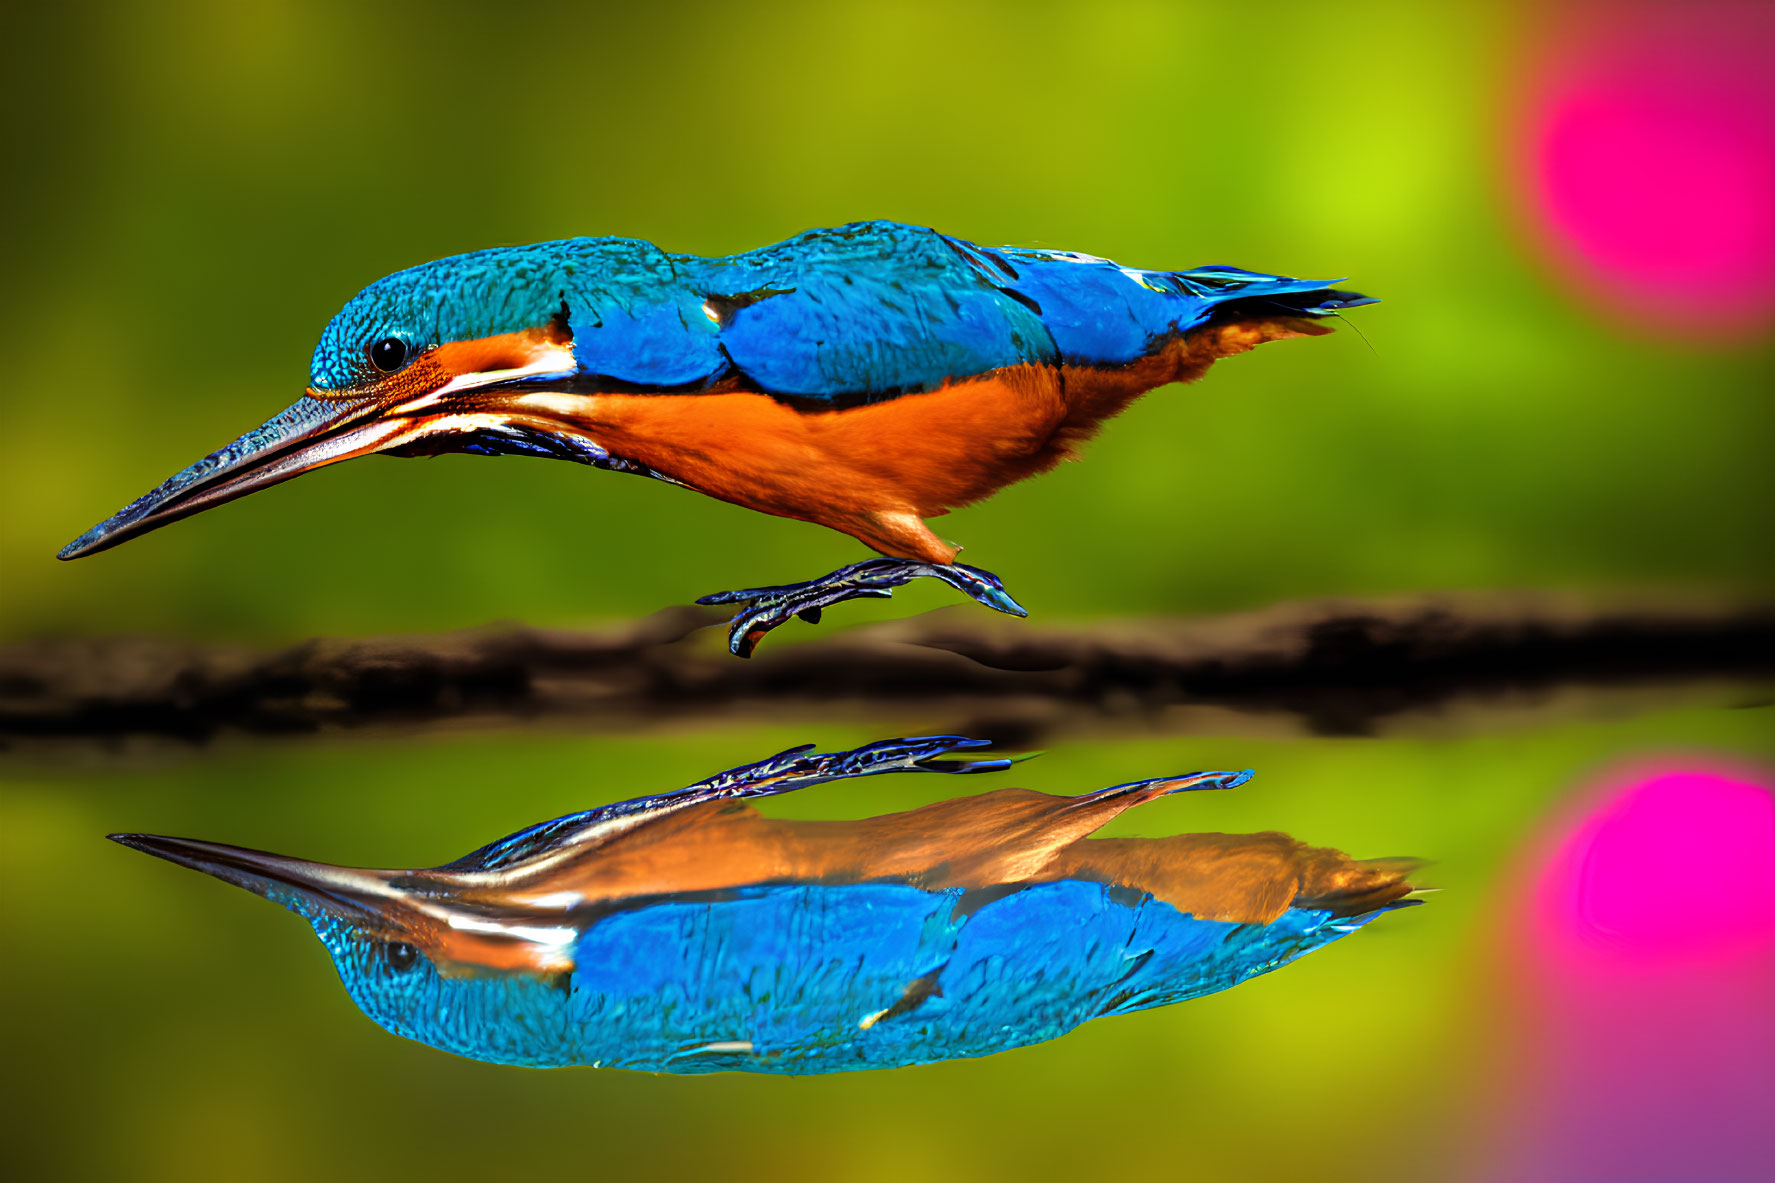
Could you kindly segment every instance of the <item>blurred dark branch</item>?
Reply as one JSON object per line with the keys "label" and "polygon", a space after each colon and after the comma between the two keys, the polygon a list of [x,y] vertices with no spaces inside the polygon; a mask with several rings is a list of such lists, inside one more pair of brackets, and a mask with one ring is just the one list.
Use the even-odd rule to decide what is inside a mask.
{"label": "blurred dark branch", "polygon": [[891,623],[820,632],[793,645],[776,636],[752,662],[733,659],[720,648],[716,617],[696,608],[668,610],[624,629],[595,633],[502,628],[430,636],[311,641],[278,652],[150,638],[46,640],[0,648],[0,745],[13,752],[134,744],[144,738],[200,744],[222,734],[299,735],[367,729],[545,724],[603,731],[647,726],[847,718],[907,721],[1028,745],[1053,733],[1105,725],[1167,731],[1264,729],[1358,736],[1406,726],[1472,726],[1471,717],[1571,706],[1661,705],[1702,696],[1731,705],[1762,705],[1775,681],[1775,607],[1645,605],[1595,609],[1542,597],[1468,596],[1381,603],[1317,602],[1222,618],[1123,621],[1066,629],[999,621],[973,609],[955,609]]}

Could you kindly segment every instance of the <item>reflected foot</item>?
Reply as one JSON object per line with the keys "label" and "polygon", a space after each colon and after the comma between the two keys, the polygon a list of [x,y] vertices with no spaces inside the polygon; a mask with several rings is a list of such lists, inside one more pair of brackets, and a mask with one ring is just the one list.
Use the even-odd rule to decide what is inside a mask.
{"label": "reflected foot", "polygon": [[699,605],[745,604],[730,624],[729,649],[736,656],[749,657],[762,637],[794,616],[818,624],[825,607],[854,598],[891,598],[892,589],[921,577],[937,578],[992,609],[1022,618],[1028,614],[1006,591],[998,577],[987,571],[960,564],[938,564],[902,558],[877,558],[851,564],[816,580],[786,585],[721,592],[699,598]]}

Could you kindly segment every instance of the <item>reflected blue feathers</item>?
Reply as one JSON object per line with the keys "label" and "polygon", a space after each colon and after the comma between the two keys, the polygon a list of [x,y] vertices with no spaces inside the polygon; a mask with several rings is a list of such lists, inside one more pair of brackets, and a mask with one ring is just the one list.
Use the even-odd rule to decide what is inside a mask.
{"label": "reflected blue feathers", "polygon": [[729,1070],[803,1074],[898,1066],[981,1056],[1058,1037],[1089,1019],[1174,1003],[1227,989],[1345,936],[1381,912],[1340,920],[1323,910],[1292,908],[1268,926],[1199,920],[1151,898],[1095,883],[1069,881],[1031,886],[967,912],[963,893],[892,884],[771,886],[738,890],[710,899],[668,899],[611,914],[589,928],[574,947],[578,968],[558,979],[484,977],[445,980],[429,970],[392,990],[367,979],[383,970],[372,960],[335,957],[353,999],[389,1031],[477,1059],[539,1067],[593,1064],[686,1074]]}
{"label": "reflected blue feathers", "polygon": [[558,980],[528,975],[487,974],[446,978],[424,957],[409,971],[396,973],[387,965],[379,943],[364,940],[354,927],[306,907],[292,908],[309,919],[354,1003],[388,1032],[468,1058],[499,1063],[542,1067],[573,1062],[561,1058],[574,1041],[567,1027],[567,991]]}
{"label": "reflected blue feathers", "polygon": [[305,918],[326,948],[353,1002],[389,1032],[475,1060],[536,1067],[599,1065],[672,1072],[829,1073],[982,1056],[1055,1038],[1093,1018],[1162,1006],[1227,989],[1334,941],[1411,900],[1413,859],[1358,860],[1275,833],[1101,840],[1089,836],[1123,811],[1172,793],[1239,786],[1251,771],[1201,772],[1121,784],[1071,797],[1016,789],[955,799],[860,822],[792,822],[722,805],[847,778],[901,771],[963,775],[1004,769],[1013,760],[972,755],[983,742],[944,735],[883,741],[836,753],[797,747],[671,792],[577,813],[519,831],[445,867],[406,871],[353,869],[196,840],[141,834],[112,834],[115,841],[243,887]]}

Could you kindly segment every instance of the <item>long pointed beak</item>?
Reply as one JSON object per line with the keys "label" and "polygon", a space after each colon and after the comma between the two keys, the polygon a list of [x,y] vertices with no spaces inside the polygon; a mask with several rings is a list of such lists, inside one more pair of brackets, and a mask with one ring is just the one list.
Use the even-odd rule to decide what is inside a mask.
{"label": "long pointed beak", "polygon": [[385,914],[386,902],[399,897],[382,873],[331,865],[203,841],[143,834],[120,833],[107,836],[115,842],[215,877],[245,889],[308,917],[316,910],[358,921]]}
{"label": "long pointed beak", "polygon": [[95,553],[184,517],[332,463],[381,450],[411,428],[407,419],[379,417],[377,404],[370,400],[328,401],[306,396],[271,420],[187,468],[77,538],[58,553],[59,559],[68,560]]}

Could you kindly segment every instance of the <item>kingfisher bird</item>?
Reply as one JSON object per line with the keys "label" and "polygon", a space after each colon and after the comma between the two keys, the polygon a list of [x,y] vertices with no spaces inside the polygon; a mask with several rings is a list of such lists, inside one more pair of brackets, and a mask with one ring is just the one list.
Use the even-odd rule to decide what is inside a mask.
{"label": "kingfisher bird", "polygon": [[1330,332],[1319,320],[1375,300],[1331,285],[1215,265],[1184,271],[1140,270],[1084,254],[1048,249],[986,248],[923,227],[880,221],[810,231],[770,247],[716,259],[667,253],[646,241],[593,237],[481,251],[428,263],[378,280],[356,295],[327,325],[313,355],[308,390],[292,407],[181,472],[69,544],[58,557],[71,560],[326,464],[373,453],[413,456],[454,452],[551,457],[665,480],[750,509],[824,525],[850,535],[881,554],[808,582],[717,593],[699,602],[740,605],[729,631],[730,650],[746,657],[765,634],[795,616],[816,623],[825,607],[852,598],[884,597],[913,578],[935,577],[1002,613],[1027,615],[995,574],[955,562],[958,547],[937,537],[925,522],[1052,467],[1146,390],[1200,377],[1216,359],[1274,339]]}
{"label": "kingfisher bird", "polygon": [[671,793],[622,802],[531,826],[435,869],[357,870],[196,840],[114,833],[115,841],[250,889],[310,922],[357,1006],[389,1032],[474,1060],[535,1067],[590,1065],[678,1073],[725,1071],[807,1074],[890,1067],[985,1055],[1054,1038],[1092,1018],[1147,1009],[1224,990],[1349,934],[1382,914],[1414,903],[1411,859],[1358,860],[1275,833],[1106,839],[1088,836],[1125,810],[1178,791],[1234,788],[1251,772],[1209,772],[1139,781],[1068,797],[1011,787],[854,822],[768,819],[747,801],[837,779],[903,771],[967,774],[1007,768],[1012,760],[948,755],[985,745],[957,736],[889,740],[834,754],[799,747]]}

